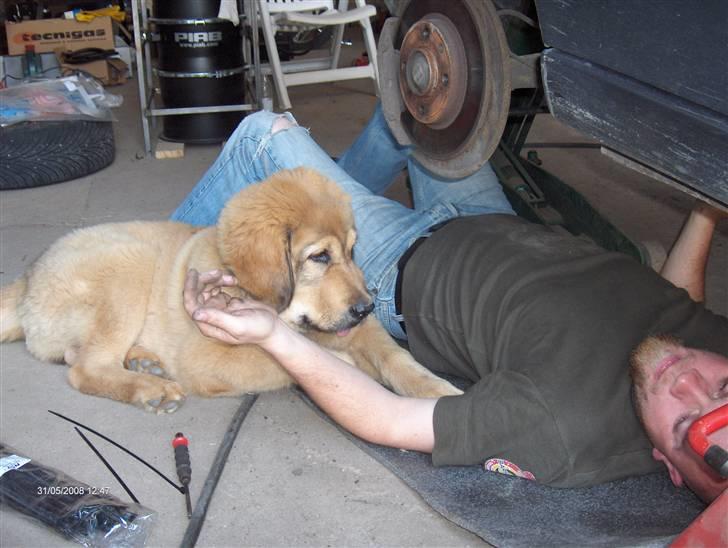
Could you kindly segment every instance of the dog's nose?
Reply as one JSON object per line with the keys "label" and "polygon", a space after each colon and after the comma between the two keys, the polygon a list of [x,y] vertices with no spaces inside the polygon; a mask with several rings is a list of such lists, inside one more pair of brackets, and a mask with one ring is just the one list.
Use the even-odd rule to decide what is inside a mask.
{"label": "dog's nose", "polygon": [[358,321],[362,320],[373,311],[375,304],[370,301],[368,302],[360,302],[350,307],[349,312],[352,317]]}

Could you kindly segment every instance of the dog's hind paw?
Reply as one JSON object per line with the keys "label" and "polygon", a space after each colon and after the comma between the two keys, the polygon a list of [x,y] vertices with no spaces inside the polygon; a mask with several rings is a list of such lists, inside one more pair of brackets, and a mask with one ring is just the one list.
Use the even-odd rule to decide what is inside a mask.
{"label": "dog's hind paw", "polygon": [[145,410],[158,414],[167,413],[172,413],[181,407],[185,400],[185,395],[180,385],[175,382],[166,382],[160,387],[162,392],[152,395],[147,395],[142,398],[142,405]]}
{"label": "dog's hind paw", "polygon": [[124,360],[124,367],[129,370],[135,372],[149,374],[164,378],[168,378],[162,363],[157,355],[141,346],[136,345],[129,350]]}
{"label": "dog's hind paw", "polygon": [[133,358],[126,364],[128,369],[136,372],[150,374],[165,378],[166,376],[164,369],[160,366],[160,362],[146,359],[139,359]]}
{"label": "dog's hind paw", "polygon": [[154,412],[158,414],[167,413],[172,413],[176,411],[183,404],[183,400],[177,401],[173,400],[162,403],[158,398],[154,400],[148,400],[145,404],[145,408],[147,411]]}

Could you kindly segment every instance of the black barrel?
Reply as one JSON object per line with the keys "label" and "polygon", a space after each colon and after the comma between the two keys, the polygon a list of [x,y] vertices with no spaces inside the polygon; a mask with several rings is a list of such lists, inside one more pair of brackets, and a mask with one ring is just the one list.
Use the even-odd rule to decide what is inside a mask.
{"label": "black barrel", "polygon": [[[244,83],[244,64],[242,50],[241,25],[236,26],[230,21],[218,18],[220,0],[155,0],[153,16],[150,20],[156,27],[157,51],[157,67],[155,71],[158,76],[164,108],[182,108],[242,104],[245,98]],[[242,111],[164,116],[161,138],[170,141],[198,144],[216,143],[226,140],[245,115]]]}

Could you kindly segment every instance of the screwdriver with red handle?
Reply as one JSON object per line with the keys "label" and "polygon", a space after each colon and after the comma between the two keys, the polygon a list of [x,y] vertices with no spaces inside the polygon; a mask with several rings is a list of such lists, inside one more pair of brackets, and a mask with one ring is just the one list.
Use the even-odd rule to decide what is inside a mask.
{"label": "screwdriver with red handle", "polygon": [[186,500],[187,516],[191,519],[192,512],[191,501],[190,497],[189,486],[191,479],[191,466],[188,447],[189,442],[182,432],[177,432],[172,442],[174,450],[176,470],[180,481],[183,486]]}

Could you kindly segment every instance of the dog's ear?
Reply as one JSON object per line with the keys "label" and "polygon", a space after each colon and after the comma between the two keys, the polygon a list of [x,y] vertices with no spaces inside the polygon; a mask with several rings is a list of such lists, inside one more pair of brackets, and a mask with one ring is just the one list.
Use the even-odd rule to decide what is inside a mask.
{"label": "dog's ear", "polygon": [[273,307],[279,312],[288,307],[292,298],[295,280],[291,254],[291,244],[292,230],[269,215],[259,216],[245,204],[237,204],[234,197],[226,206],[218,223],[218,247],[223,262],[236,276],[241,287],[254,298]]}

